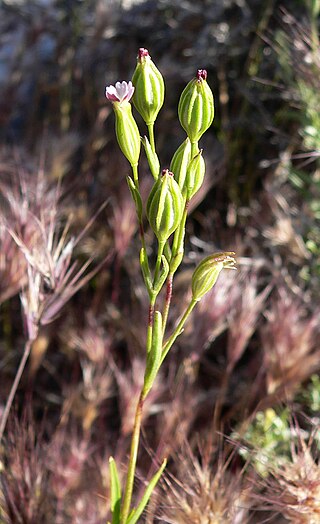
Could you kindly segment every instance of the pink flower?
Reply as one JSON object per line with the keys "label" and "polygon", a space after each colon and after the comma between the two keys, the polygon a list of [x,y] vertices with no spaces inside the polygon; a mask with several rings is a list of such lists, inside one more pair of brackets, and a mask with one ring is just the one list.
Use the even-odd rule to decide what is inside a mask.
{"label": "pink flower", "polygon": [[106,97],[109,101],[114,102],[119,102],[121,103],[125,101],[129,101],[133,95],[134,91],[134,87],[131,81],[128,82],[124,81],[122,82],[116,82],[115,86],[111,85],[106,87]]}

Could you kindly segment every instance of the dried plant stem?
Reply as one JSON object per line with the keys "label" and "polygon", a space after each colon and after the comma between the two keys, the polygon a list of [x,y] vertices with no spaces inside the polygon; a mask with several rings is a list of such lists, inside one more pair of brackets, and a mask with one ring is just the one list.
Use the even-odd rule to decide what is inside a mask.
{"label": "dried plant stem", "polygon": [[125,524],[127,520],[129,513],[130,509],[133,490],[134,479],[137,459],[140,436],[140,432],[142,417],[143,404],[145,399],[143,390],[142,390],[139,397],[136,410],[133,430],[131,444],[129,463],[128,468],[127,475],[126,484],[121,512],[121,516],[120,520],[121,524]]}
{"label": "dried plant stem", "polygon": [[13,383],[7,400],[3,414],[1,419],[0,428],[0,441],[1,443],[6,426],[9,415],[15,395],[21,379],[26,363],[30,354],[31,349],[33,340],[28,339],[25,345],[23,355],[21,360]]}

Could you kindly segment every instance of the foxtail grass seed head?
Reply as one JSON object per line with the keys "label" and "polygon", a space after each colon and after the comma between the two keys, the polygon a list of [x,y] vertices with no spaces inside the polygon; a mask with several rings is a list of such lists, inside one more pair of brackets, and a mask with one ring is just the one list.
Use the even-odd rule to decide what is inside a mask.
{"label": "foxtail grass seed head", "polygon": [[215,284],[221,271],[225,268],[236,269],[235,265],[236,261],[234,257],[235,253],[233,252],[223,252],[211,255],[200,262],[200,263],[195,270],[192,277],[192,296],[193,300],[199,301],[206,293],[210,291]]}
{"label": "foxtail grass seed head", "polygon": [[179,186],[175,180],[172,172],[167,169],[165,169],[160,177],[155,183],[148,198],[147,205],[147,216],[151,227],[160,242],[166,241],[179,225],[181,220],[184,208],[184,201]]}
{"label": "foxtail grass seed head", "polygon": [[170,171],[174,173],[175,179],[179,185],[180,189],[183,189],[186,176],[187,170],[188,165],[191,159],[191,143],[188,137],[179,147],[174,154],[170,164]]}
{"label": "foxtail grass seed head", "polygon": [[131,165],[137,165],[139,159],[141,146],[140,135],[137,125],[133,117],[130,101],[134,92],[134,88],[131,82],[124,82],[117,82],[115,86],[111,85],[106,87],[106,98],[112,102],[115,115],[115,127],[117,140],[121,150]]}
{"label": "foxtail grass seed head", "polygon": [[193,158],[189,164],[187,169],[185,182],[184,186],[182,190],[183,195],[189,200],[195,195],[202,185],[204,179],[205,171],[205,162],[202,155],[202,150],[200,150],[198,154]]}
{"label": "foxtail grass seed head", "polygon": [[163,77],[151,59],[148,50],[140,47],[137,59],[137,65],[132,78],[132,82],[135,88],[135,92],[133,98],[134,105],[144,120],[147,125],[153,124],[164,102],[164,95],[165,89]]}
{"label": "foxtail grass seed head", "polygon": [[199,69],[195,78],[190,81],[185,88],[182,93],[179,101],[178,110],[179,119],[182,127],[183,127],[192,143],[197,143],[204,133],[211,125],[214,117],[214,101],[212,92],[206,81],[207,75],[207,71],[203,69]]}

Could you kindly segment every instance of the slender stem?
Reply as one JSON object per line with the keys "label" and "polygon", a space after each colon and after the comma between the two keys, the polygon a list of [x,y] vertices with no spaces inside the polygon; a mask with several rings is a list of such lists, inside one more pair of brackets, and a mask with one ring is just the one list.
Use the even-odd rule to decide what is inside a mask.
{"label": "slender stem", "polygon": [[181,333],[185,323],[194,308],[198,301],[193,299],[192,299],[183,315],[178,323],[178,324],[172,334],[166,342],[163,347],[162,353],[161,364],[165,358],[170,349],[177,338]]}
{"label": "slender stem", "polygon": [[165,301],[162,314],[163,328],[163,334],[165,333],[166,325],[168,317],[171,301],[172,295],[173,279],[174,273],[169,273],[167,280],[167,284]]}
{"label": "slender stem", "polygon": [[141,393],[137,405],[135,416],[131,445],[130,455],[127,475],[126,484],[121,512],[120,523],[122,524],[126,524],[127,519],[130,511],[131,502],[133,490],[134,479],[136,466],[138,451],[140,436],[140,432],[142,417],[142,412],[144,401],[143,391]]}
{"label": "slender stem", "polygon": [[193,159],[199,152],[198,142],[192,142],[191,145],[191,159]]}
{"label": "slender stem", "polygon": [[[137,214],[139,222],[139,231],[141,243],[143,248],[146,250],[143,222],[142,219],[140,219],[138,211],[137,210]],[[136,187],[137,191],[139,191],[139,187],[138,170],[138,165],[136,164],[132,164],[131,166],[133,175],[134,183]]]}
{"label": "slender stem", "polygon": [[[170,264],[178,254],[183,251],[183,247],[185,231],[185,225],[187,217],[188,206],[189,202],[186,201],[184,212],[179,226],[174,235],[173,243],[172,247]],[[167,285],[166,296],[163,311],[163,333],[165,333],[166,325],[170,308],[172,294],[173,280],[174,274],[178,268],[179,264],[169,273],[167,280]]]}
{"label": "slender stem", "polygon": [[165,241],[159,241],[158,247],[158,251],[155,269],[154,276],[153,284],[155,285],[159,275],[162,257],[163,252],[165,244]]}
{"label": "slender stem", "polygon": [[147,124],[148,131],[149,135],[149,141],[153,152],[155,153],[155,147],[154,130],[154,123],[150,123],[152,124]]}
{"label": "slender stem", "polygon": [[131,165],[132,169],[134,182],[137,189],[139,190],[139,186],[138,171],[138,166],[137,164],[133,164]]}
{"label": "slender stem", "polygon": [[5,406],[1,420],[0,427],[0,443],[4,433],[8,418],[12,405],[14,398],[22,376],[26,363],[30,354],[31,349],[33,340],[28,339],[25,344],[23,355],[21,360],[13,383]]}
{"label": "slender stem", "polygon": [[147,348],[147,354],[150,352],[152,344],[152,333],[153,329],[154,311],[155,299],[154,299],[150,301],[148,319],[147,338],[147,345],[146,350]]}
{"label": "slender stem", "polygon": [[181,221],[176,231],[175,231],[172,248],[172,258],[178,254],[181,249],[181,246],[183,246],[184,237],[185,233],[185,227],[187,216],[189,203],[188,199],[185,204],[185,208],[182,217]]}

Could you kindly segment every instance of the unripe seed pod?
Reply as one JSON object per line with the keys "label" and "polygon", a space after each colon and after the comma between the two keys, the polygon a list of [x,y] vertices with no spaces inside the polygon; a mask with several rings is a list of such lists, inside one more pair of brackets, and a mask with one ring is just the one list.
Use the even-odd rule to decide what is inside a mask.
{"label": "unripe seed pod", "polygon": [[133,99],[133,103],[147,125],[153,124],[164,102],[164,94],[165,90],[163,77],[151,59],[148,51],[141,47],[139,50],[137,65],[132,78],[132,82],[135,88]]}
{"label": "unripe seed pod", "polygon": [[176,229],[179,225],[181,220],[184,208],[184,201],[178,184],[174,179],[173,174],[168,169],[163,170],[162,174],[155,183],[148,198],[146,210],[147,217],[151,227],[157,237],[159,242],[165,242]]}
{"label": "unripe seed pod", "polygon": [[202,260],[195,270],[192,277],[192,296],[193,300],[198,301],[208,292],[210,291],[216,282],[220,273],[224,268],[235,269],[236,260],[233,256],[235,252],[224,252],[214,254]]}
{"label": "unripe seed pod", "polygon": [[185,88],[182,93],[179,101],[178,110],[179,119],[182,126],[186,132],[191,142],[196,143],[210,126],[214,117],[214,102],[212,92],[206,81],[207,75],[206,70],[197,70],[197,77],[191,80]]}
{"label": "unripe seed pod", "polygon": [[141,146],[140,133],[132,114],[131,105],[129,102],[114,102],[113,106],[115,114],[115,125],[117,141],[124,155],[130,163],[132,165],[137,165],[139,160]]}
{"label": "unripe seed pod", "polygon": [[179,147],[174,154],[170,164],[170,171],[174,173],[175,178],[181,190],[183,189],[187,172],[187,168],[191,158],[191,143],[188,137]]}
{"label": "unripe seed pod", "polygon": [[198,154],[193,158],[189,164],[187,169],[185,182],[184,187],[182,190],[183,196],[185,196],[187,200],[191,199],[201,187],[204,179],[205,171],[205,162],[202,155],[202,150],[200,150]]}

